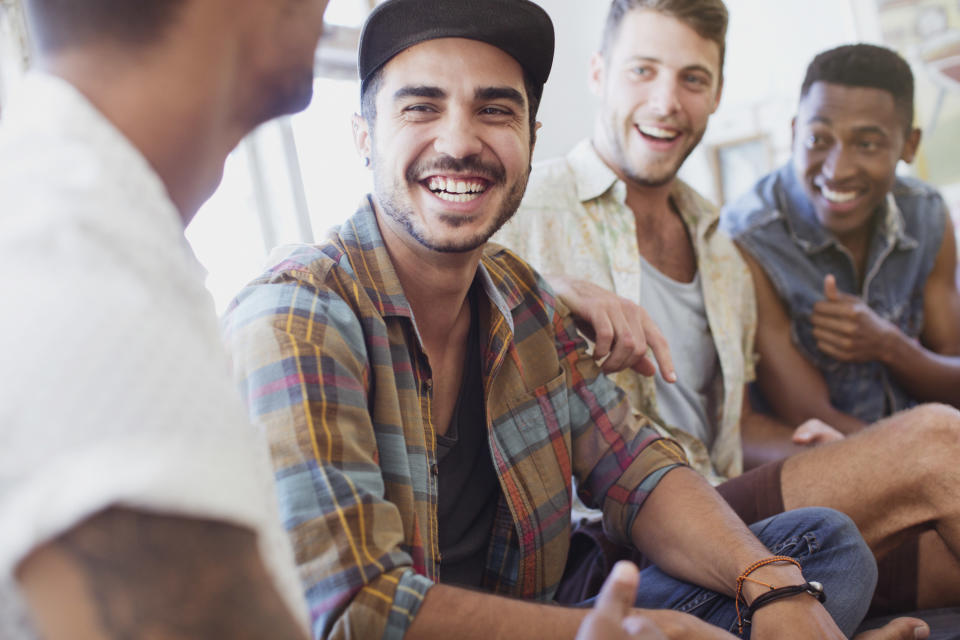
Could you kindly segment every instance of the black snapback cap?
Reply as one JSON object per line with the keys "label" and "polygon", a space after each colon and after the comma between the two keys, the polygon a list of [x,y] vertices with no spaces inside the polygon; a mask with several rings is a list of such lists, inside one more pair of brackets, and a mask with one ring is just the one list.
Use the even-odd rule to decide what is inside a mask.
{"label": "black snapback cap", "polygon": [[535,84],[536,97],[539,101],[552,65],[555,41],[552,21],[543,9],[529,0],[387,0],[375,8],[365,21],[359,41],[358,66],[362,92],[371,75],[399,53],[418,43],[439,38],[463,38],[477,40],[497,47],[516,59]]}

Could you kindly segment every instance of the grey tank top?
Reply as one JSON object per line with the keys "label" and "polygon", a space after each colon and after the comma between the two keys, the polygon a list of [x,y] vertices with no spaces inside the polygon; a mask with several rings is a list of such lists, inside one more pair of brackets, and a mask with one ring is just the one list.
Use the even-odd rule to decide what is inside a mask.
{"label": "grey tank top", "polygon": [[658,373],[656,377],[656,397],[660,417],[669,425],[683,430],[703,441],[709,450],[715,436],[723,390],[719,359],[707,319],[699,271],[691,283],[683,283],[670,279],[640,256],[642,275],[639,302],[663,332],[670,348],[678,379],[674,384],[666,383]]}

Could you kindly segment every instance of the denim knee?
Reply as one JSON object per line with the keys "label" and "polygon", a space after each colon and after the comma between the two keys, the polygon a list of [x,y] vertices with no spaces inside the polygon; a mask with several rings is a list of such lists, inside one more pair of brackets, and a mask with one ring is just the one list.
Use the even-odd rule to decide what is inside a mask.
{"label": "denim knee", "polygon": [[[853,522],[846,514],[827,508],[813,507],[790,511],[773,518],[774,523],[756,523],[760,525],[767,524],[757,534],[775,554],[792,556],[800,561],[806,579],[823,583],[827,596],[826,607],[842,630],[850,636],[866,613],[877,582],[877,568],[874,556]],[[768,527],[773,530],[762,531]]]}

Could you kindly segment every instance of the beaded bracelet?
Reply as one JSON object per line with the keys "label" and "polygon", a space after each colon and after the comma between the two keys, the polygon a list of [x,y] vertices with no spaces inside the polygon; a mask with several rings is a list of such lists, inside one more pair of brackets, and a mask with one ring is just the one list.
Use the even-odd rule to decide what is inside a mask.
{"label": "beaded bracelet", "polygon": [[743,631],[743,621],[740,605],[742,601],[745,606],[746,602],[742,595],[744,582],[749,581],[765,586],[772,591],[776,590],[774,586],[756,579],[748,577],[755,571],[764,566],[776,563],[789,563],[795,565],[798,569],[802,569],[800,563],[794,558],[787,556],[772,556],[753,563],[737,578],[737,585],[735,599],[735,606],[737,615],[738,627],[738,631],[741,635]]}

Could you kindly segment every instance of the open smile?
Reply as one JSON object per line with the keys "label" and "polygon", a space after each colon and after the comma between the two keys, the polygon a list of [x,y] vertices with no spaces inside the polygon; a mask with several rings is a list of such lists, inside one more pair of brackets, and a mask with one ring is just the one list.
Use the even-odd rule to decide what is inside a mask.
{"label": "open smile", "polygon": [[650,141],[657,143],[671,143],[678,139],[681,135],[681,131],[676,129],[663,127],[654,125],[638,124],[634,127],[642,137]]}
{"label": "open smile", "polygon": [[482,178],[462,176],[431,176],[420,182],[439,199],[451,203],[468,203],[478,199],[486,192],[490,185],[489,181]]}
{"label": "open smile", "polygon": [[833,210],[842,212],[855,208],[862,202],[862,198],[867,194],[867,190],[848,187],[840,187],[832,188],[815,180],[814,185],[824,202]]}

